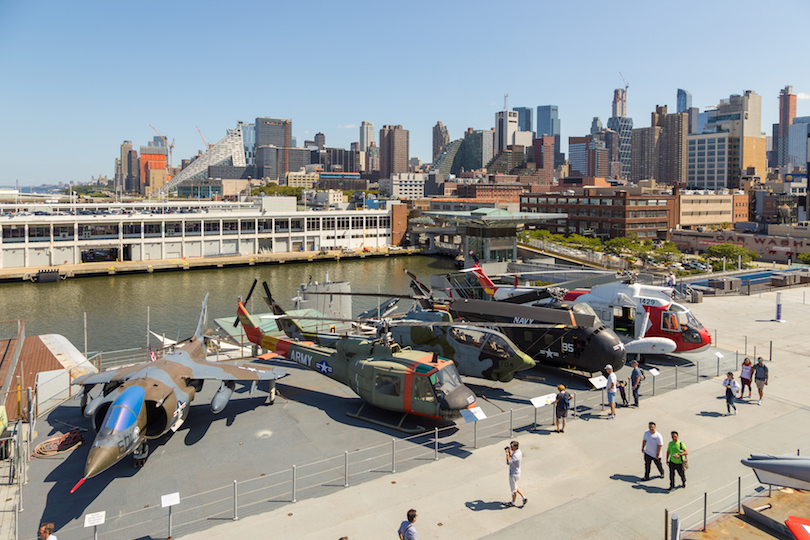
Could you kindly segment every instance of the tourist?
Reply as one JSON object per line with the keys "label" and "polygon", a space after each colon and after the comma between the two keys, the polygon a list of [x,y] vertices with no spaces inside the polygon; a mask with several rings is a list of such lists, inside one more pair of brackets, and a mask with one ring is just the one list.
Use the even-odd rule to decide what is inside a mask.
{"label": "tourist", "polygon": [[634,359],[630,362],[633,369],[630,380],[631,380],[632,389],[634,401],[634,406],[637,407],[639,406],[639,394],[640,384],[642,380],[645,380],[645,376],[638,366],[638,361]]}
{"label": "tourist", "polygon": [[751,399],[751,382],[753,370],[753,366],[751,360],[747,357],[746,357],[741,367],[741,381],[740,400],[745,396],[743,396],[746,385],[749,391],[748,398]]}
{"label": "tourist", "polygon": [[656,432],[656,425],[653,421],[648,424],[649,429],[644,434],[642,444],[642,450],[645,460],[645,473],[643,479],[645,481],[650,480],[649,476],[652,462],[654,462],[660,474],[659,478],[664,478],[664,471],[662,463],[662,455],[663,439],[660,433]]}
{"label": "tourist", "polygon": [[46,522],[41,524],[38,535],[39,539],[44,540],[57,540],[56,536],[52,534],[55,528],[54,523]]}
{"label": "tourist", "polygon": [[617,378],[613,370],[612,365],[609,364],[605,366],[605,370],[608,374],[607,379],[607,387],[606,385],[608,401],[610,408],[610,413],[607,419],[615,419],[616,413],[616,403],[615,405],[617,391],[618,387],[617,382]]}
{"label": "tourist", "polygon": [[669,490],[674,489],[674,484],[675,472],[677,471],[681,479],[683,488],[686,488],[686,480],[684,462],[684,456],[688,455],[688,451],[679,439],[678,431],[671,431],[672,441],[668,444],[667,459],[669,470],[669,479],[670,483]]}
{"label": "tourist", "polygon": [[[566,390],[564,385],[561,384],[557,386],[558,392],[556,396],[555,420],[556,432],[564,433],[568,411],[570,406],[571,395]],[[562,426],[560,426],[560,422],[562,422]]]}
{"label": "tourist", "polygon": [[759,396],[758,405],[761,405],[764,391],[764,388],[768,383],[769,376],[768,367],[763,364],[763,359],[760,355],[757,360],[757,364],[754,367],[755,382],[758,389]]}
{"label": "tourist", "polygon": [[727,412],[724,416],[728,416],[732,414],[731,410],[734,410],[733,414],[737,415],[737,409],[734,403],[736,394],[739,388],[739,385],[733,376],[733,372],[728,372],[726,379],[723,380],[723,385],[725,389],[725,395],[727,407]]}
{"label": "tourist", "polygon": [[513,441],[505,448],[506,456],[506,462],[509,467],[509,480],[511,492],[511,502],[506,503],[506,506],[515,507],[516,495],[520,493],[524,506],[527,502],[527,498],[517,485],[521,474],[522,453],[519,449],[519,441]]}
{"label": "tourist", "polygon": [[407,513],[407,520],[402,522],[398,530],[399,540],[417,540],[417,531],[414,524],[417,517],[417,511],[414,509],[410,509]]}

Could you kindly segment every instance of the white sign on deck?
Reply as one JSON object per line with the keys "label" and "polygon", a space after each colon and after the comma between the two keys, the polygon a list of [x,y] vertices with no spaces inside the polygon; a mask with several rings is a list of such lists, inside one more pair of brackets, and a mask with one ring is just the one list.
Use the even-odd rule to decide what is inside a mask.
{"label": "white sign on deck", "polygon": [[467,423],[487,419],[486,415],[480,407],[475,407],[470,409],[462,409],[461,414]]}
{"label": "white sign on deck", "polygon": [[161,502],[162,508],[170,507],[171,506],[178,505],[180,502],[179,492],[165,495],[161,496]]}
{"label": "white sign on deck", "polygon": [[607,378],[601,375],[596,377],[591,378],[587,379],[590,381],[594,388],[599,389],[606,388],[607,384]]}
{"label": "white sign on deck", "polygon": [[660,375],[660,373],[658,369],[654,368],[651,368],[647,371],[655,377],[659,375]]}
{"label": "white sign on deck", "polygon": [[552,393],[553,394],[549,394],[533,398],[530,400],[532,404],[535,408],[538,408],[555,403],[556,401],[556,394]]}
{"label": "white sign on deck", "polygon": [[105,522],[106,511],[97,512],[85,515],[84,528],[93,527],[104,524]]}

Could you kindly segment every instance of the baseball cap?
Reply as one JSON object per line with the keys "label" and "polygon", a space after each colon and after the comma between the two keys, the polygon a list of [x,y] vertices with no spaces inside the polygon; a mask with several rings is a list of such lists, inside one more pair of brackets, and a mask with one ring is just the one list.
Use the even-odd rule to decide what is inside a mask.
{"label": "baseball cap", "polygon": [[604,369],[607,370],[611,370],[612,372],[613,368],[611,364],[607,364]]}

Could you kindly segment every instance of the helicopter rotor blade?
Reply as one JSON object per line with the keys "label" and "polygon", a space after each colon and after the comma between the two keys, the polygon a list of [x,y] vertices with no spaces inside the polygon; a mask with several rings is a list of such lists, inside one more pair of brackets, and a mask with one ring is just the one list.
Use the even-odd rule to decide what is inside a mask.
{"label": "helicopter rotor blade", "polygon": [[[241,304],[246,305],[251,297],[255,287],[258,281],[258,279],[254,279],[254,281],[245,300]],[[235,328],[238,326],[239,322],[238,318],[237,318],[233,326]]]}

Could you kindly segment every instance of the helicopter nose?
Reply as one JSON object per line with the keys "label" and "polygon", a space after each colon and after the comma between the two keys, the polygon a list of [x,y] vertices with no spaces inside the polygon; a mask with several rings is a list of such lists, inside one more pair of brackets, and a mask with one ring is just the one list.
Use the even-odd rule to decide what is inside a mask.
{"label": "helicopter nose", "polygon": [[86,463],[84,478],[90,478],[102,472],[114,464],[118,461],[119,453],[117,446],[99,446],[91,448]]}
{"label": "helicopter nose", "polygon": [[451,419],[461,417],[461,410],[474,407],[476,402],[474,393],[467,386],[462,386],[453,390],[442,399],[440,403],[440,414],[442,418]]}

